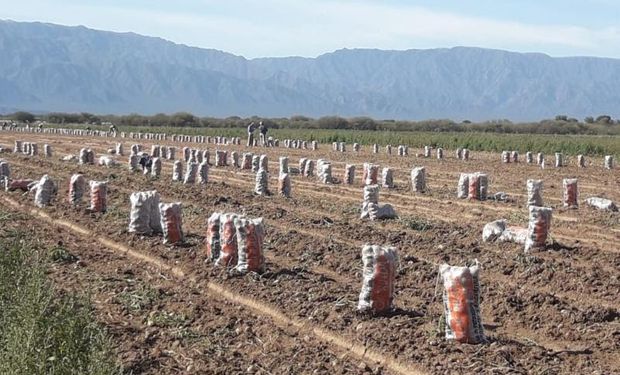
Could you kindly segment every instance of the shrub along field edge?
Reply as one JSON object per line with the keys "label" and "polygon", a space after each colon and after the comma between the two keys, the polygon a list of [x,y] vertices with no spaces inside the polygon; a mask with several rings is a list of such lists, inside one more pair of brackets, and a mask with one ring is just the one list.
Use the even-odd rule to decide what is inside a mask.
{"label": "shrub along field edge", "polygon": [[90,302],[86,297],[68,294],[55,289],[53,283],[48,279],[46,272],[51,261],[63,261],[57,258],[58,249],[47,249],[37,244],[35,234],[6,226],[15,214],[0,210],[0,299],[0,374],[92,374],[97,375],[120,374],[121,371],[112,354],[110,341],[104,330],[96,322]]}

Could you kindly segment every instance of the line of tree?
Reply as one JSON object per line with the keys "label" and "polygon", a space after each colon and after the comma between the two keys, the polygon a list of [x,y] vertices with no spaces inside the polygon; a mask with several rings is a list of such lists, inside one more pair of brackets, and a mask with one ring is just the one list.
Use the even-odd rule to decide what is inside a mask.
{"label": "line of tree", "polygon": [[620,134],[620,120],[614,120],[610,115],[602,115],[595,117],[586,117],[583,121],[563,115],[559,115],[552,119],[547,119],[536,122],[514,123],[506,119],[489,121],[475,123],[467,120],[460,122],[444,119],[416,121],[388,120],[377,120],[367,117],[344,118],[337,116],[325,116],[317,119],[305,116],[293,116],[289,118],[265,118],[253,117],[245,118],[234,116],[225,118],[197,117],[190,113],[183,112],[172,114],[158,114],[150,116],[136,114],[124,115],[96,115],[88,113],[52,113],[36,116],[27,112],[17,112],[3,117],[21,122],[45,121],[52,124],[78,124],[101,125],[114,124],[118,126],[147,127],[198,127],[221,128],[244,128],[251,122],[263,121],[269,128],[294,129],[331,129],[354,130],[405,131],[464,132],[480,132],[530,134],[598,134],[603,135]]}

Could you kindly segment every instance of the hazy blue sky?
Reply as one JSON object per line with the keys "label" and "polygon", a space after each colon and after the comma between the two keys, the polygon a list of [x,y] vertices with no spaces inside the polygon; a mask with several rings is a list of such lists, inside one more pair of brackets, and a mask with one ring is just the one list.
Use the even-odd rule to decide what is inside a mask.
{"label": "hazy blue sky", "polygon": [[71,25],[84,25],[92,28],[115,31],[132,31],[141,34],[160,37],[188,45],[218,49],[249,57],[301,55],[314,56],[342,48],[362,47],[388,49],[399,49],[465,46],[476,46],[521,51],[543,52],[555,56],[583,55],[620,57],[620,0],[444,0],[385,0],[381,1],[347,0],[221,0],[116,0],[104,1],[82,0],[0,0],[0,18],[21,21],[40,21]]}

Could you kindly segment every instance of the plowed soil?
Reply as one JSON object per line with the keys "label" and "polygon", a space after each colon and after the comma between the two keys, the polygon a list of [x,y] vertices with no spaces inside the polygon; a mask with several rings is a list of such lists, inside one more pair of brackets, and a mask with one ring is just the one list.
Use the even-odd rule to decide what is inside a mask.
{"label": "plowed soil", "polygon": [[[153,142],[142,140],[73,137],[38,134],[0,133],[0,145],[11,147],[15,139],[51,145],[55,153],[51,159],[6,153],[0,156],[11,164],[12,177],[37,179],[47,172],[59,185],[58,195],[49,207],[33,211],[33,195],[3,191],[0,203],[8,209],[25,212],[19,225],[36,227],[42,241],[64,246],[80,260],[56,266],[52,276],[68,289],[89,290],[94,296],[100,321],[111,329],[121,362],[134,373],[437,373],[620,374],[620,214],[595,210],[582,204],[576,211],[562,208],[562,178],[579,178],[580,202],[590,196],[603,196],[620,203],[620,169],[604,170],[602,159],[589,160],[588,168],[580,169],[571,157],[566,167],[544,169],[525,163],[501,164],[499,154],[473,153],[469,161],[457,160],[450,152],[443,161],[411,156],[371,154],[368,147],[359,152],[336,153],[324,144],[317,151],[186,144],[194,148],[221,149],[268,154],[271,185],[275,191],[279,156],[289,156],[289,166],[295,166],[300,157],[331,160],[335,179],[342,180],[345,163],[357,165],[355,185],[322,185],[314,178],[292,177],[292,198],[253,196],[254,174],[231,167],[210,169],[210,182],[205,186],[172,183],[172,162],[166,160],[160,180],[127,171],[126,157],[119,157],[120,167],[83,166],[59,160],[65,154],[77,154],[81,147],[91,147],[98,157],[120,140],[127,151],[132,143],[141,143],[147,151]],[[267,273],[233,277],[207,263],[202,242],[207,219],[213,211],[242,213],[266,219]],[[481,263],[481,309],[488,344],[468,345],[445,341],[441,329],[442,305],[437,273],[439,264],[463,265]],[[361,283],[361,245],[366,243],[395,245],[400,257],[394,312],[382,317],[362,316],[355,311]],[[545,204],[555,209],[547,250],[525,255],[520,244],[481,242],[482,225],[502,217],[517,226],[527,226],[525,182],[529,178],[543,179]],[[177,247],[164,246],[159,237],[140,237],[127,232],[131,192],[158,189],[164,202],[181,201],[187,243]],[[391,221],[369,222],[358,219],[362,198],[361,163],[372,162],[395,169],[396,188],[381,190],[379,202],[393,204],[400,218]],[[67,203],[69,177],[82,172],[88,180],[109,180],[108,213],[88,214],[84,206],[75,208]],[[511,198],[508,202],[458,200],[455,195],[459,172],[487,172],[491,193],[503,191]],[[429,191],[420,195],[410,191],[409,172],[413,166],[426,166]],[[182,144],[164,141],[157,144],[175,145],[179,157]]]}

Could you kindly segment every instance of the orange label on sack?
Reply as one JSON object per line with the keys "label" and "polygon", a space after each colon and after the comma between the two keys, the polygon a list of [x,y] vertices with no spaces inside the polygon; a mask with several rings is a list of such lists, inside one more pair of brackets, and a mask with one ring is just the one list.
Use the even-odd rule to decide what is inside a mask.
{"label": "orange label on sack", "polygon": [[480,200],[479,191],[480,180],[479,177],[475,176],[470,176],[469,181],[469,199],[476,200]]}
{"label": "orange label on sack", "polygon": [[368,171],[370,179],[371,184],[373,185],[377,184],[378,176],[378,168],[374,167],[375,168],[369,168],[369,171]]}
{"label": "orange label on sack", "polygon": [[97,188],[93,188],[91,199],[91,211],[96,212],[101,212],[105,211],[106,206],[106,202],[105,191],[104,189],[100,187],[95,187]]}
{"label": "orange label on sack", "polygon": [[534,229],[535,237],[535,242],[537,246],[544,246],[546,242],[547,238],[548,226],[547,220],[545,220],[545,215],[540,215],[536,221]]}
{"label": "orange label on sack", "polygon": [[577,198],[577,185],[575,184],[570,184],[566,186],[566,205],[570,207],[574,207],[578,205]]}
{"label": "orange label on sack", "polygon": [[263,239],[261,235],[254,224],[248,224],[247,229],[246,245],[247,247],[247,261],[248,271],[254,272],[258,272],[262,270],[264,260],[262,253],[262,243]]}
{"label": "orange label on sack", "polygon": [[206,251],[207,257],[211,258],[213,255],[213,251],[212,247],[213,239],[215,236],[218,231],[219,233],[219,227],[218,223],[211,223],[207,225],[206,242]]}
{"label": "orange label on sack", "polygon": [[232,220],[227,220],[222,223],[223,231],[222,229],[221,248],[221,261],[223,266],[231,266],[237,262],[237,251],[236,232],[234,224]]}
{"label": "orange label on sack", "polygon": [[395,265],[396,264],[384,254],[378,256],[375,262],[374,270],[373,285],[371,293],[371,298],[373,310],[376,312],[384,311],[390,308],[394,289]]}
{"label": "orange label on sack", "polygon": [[180,230],[180,226],[178,222],[179,218],[176,216],[172,210],[166,212],[166,220],[167,238],[168,242],[172,244],[176,243],[181,242],[182,238],[181,232]]}
{"label": "orange label on sack", "polygon": [[469,300],[473,299],[473,279],[470,273],[468,272],[458,277],[453,277],[451,285],[446,289],[447,297],[447,306],[450,312],[449,321],[450,327],[454,334],[456,341],[464,343],[469,342],[473,342],[474,338],[470,336],[470,329],[471,325]]}

